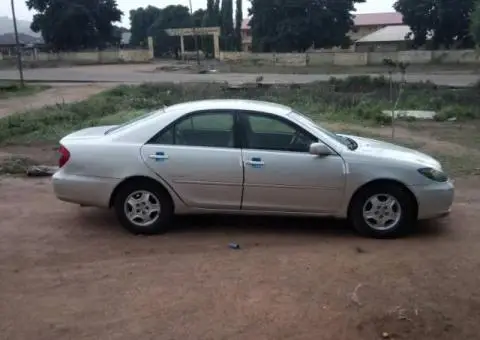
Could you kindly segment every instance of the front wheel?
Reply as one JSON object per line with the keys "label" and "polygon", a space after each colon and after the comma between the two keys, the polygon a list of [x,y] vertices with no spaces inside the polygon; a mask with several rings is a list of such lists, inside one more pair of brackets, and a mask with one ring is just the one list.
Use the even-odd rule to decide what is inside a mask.
{"label": "front wheel", "polygon": [[128,183],[120,188],[118,193],[115,198],[114,205],[117,217],[124,228],[134,234],[144,234],[151,235],[165,232],[169,228],[173,212],[173,204],[168,194],[160,186],[153,183],[141,181]]}
{"label": "front wheel", "polygon": [[352,201],[351,208],[349,212],[349,218],[354,227],[360,234],[371,237],[380,238],[389,238],[401,236],[409,232],[416,222],[415,203],[412,199],[410,194],[405,189],[398,185],[392,184],[385,184],[368,186],[355,195]]}

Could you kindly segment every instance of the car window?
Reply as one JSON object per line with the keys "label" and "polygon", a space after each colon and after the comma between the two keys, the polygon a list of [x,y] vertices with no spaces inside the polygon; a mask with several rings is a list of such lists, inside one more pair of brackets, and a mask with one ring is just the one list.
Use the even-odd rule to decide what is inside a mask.
{"label": "car window", "polygon": [[308,152],[311,144],[318,141],[318,140],[300,127],[281,118],[266,114],[260,113],[248,113],[246,123],[246,143],[248,148],[253,149],[280,151],[303,152]]}
{"label": "car window", "polygon": [[204,112],[189,115],[187,118],[182,118],[168,128],[155,138],[151,143],[155,144],[174,145],[193,146],[216,147],[234,147],[234,134],[233,130],[234,124],[234,118],[233,113],[225,112],[214,112],[212,113]]}
{"label": "car window", "polygon": [[250,115],[249,120],[252,131],[256,133],[286,133],[293,134],[295,133],[295,129],[281,121],[264,116],[258,115]]}

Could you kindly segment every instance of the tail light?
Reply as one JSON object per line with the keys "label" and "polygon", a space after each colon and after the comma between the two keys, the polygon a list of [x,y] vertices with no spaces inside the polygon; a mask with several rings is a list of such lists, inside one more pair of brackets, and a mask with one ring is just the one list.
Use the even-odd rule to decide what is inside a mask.
{"label": "tail light", "polygon": [[60,168],[62,167],[69,161],[70,157],[70,153],[67,148],[62,145],[61,145],[59,149],[60,156],[59,161],[58,163]]}

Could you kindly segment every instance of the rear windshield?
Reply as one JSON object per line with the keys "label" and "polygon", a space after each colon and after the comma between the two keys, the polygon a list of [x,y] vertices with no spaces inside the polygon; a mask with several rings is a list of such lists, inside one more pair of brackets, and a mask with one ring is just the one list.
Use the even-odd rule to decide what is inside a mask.
{"label": "rear windshield", "polygon": [[150,112],[149,112],[134,118],[120,125],[115,126],[109,129],[105,132],[105,135],[107,135],[118,130],[131,125],[144,119],[145,119],[158,112],[159,111],[152,111]]}

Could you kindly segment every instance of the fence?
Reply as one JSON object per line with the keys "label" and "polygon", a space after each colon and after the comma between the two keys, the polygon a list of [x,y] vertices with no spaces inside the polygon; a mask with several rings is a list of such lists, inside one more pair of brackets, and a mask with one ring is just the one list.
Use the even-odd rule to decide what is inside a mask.
{"label": "fence", "polygon": [[[23,61],[28,62],[63,62],[83,64],[95,64],[118,63],[124,62],[129,63],[141,63],[148,62],[154,59],[153,40],[149,36],[148,41],[148,49],[118,49],[97,51],[93,50],[87,51],[53,53],[41,52],[36,48],[32,48],[24,49],[22,56]],[[16,54],[12,52],[7,54],[3,53],[0,53],[0,60],[4,59],[6,60],[16,58]]]}
{"label": "fence", "polygon": [[153,52],[149,50],[116,50],[112,51],[104,51],[82,52],[66,52],[54,53],[38,52],[23,56],[23,60],[27,62],[47,62],[56,61],[60,62],[83,63],[102,64],[107,63],[130,62],[147,62],[153,59]]}
{"label": "fence", "polygon": [[341,66],[358,66],[379,65],[383,64],[384,59],[390,59],[394,61],[401,61],[413,64],[476,64],[480,63],[480,53],[475,50],[459,50],[437,51],[411,50],[413,51],[385,52],[320,52],[298,53],[260,53],[238,52],[220,52],[220,61],[233,62],[245,62],[258,65],[296,66],[300,67],[305,66],[326,66],[330,65]]}

